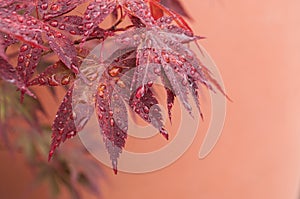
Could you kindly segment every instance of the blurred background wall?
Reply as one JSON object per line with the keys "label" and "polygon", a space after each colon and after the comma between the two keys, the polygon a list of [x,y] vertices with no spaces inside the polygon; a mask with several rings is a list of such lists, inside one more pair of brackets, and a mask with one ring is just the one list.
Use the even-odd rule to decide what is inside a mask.
{"label": "blurred background wall", "polygon": [[[177,161],[165,169],[145,174],[131,174],[119,172],[118,176],[114,175],[110,168],[102,167],[107,174],[107,178],[99,183],[102,188],[102,194],[104,199],[141,199],[165,198],[180,199],[184,198],[196,199],[298,199],[300,174],[300,108],[298,104],[300,100],[300,82],[299,78],[300,70],[300,16],[299,12],[300,2],[296,0],[281,1],[277,0],[254,1],[222,0],[184,0],[184,4],[194,20],[192,26],[196,33],[207,38],[200,42],[208,51],[218,66],[224,80],[227,92],[234,101],[228,103],[225,125],[220,139],[213,151],[203,160],[198,160],[198,152],[204,137],[205,129],[209,121],[205,120],[201,123],[197,137],[187,152]],[[0,152],[0,197],[12,199],[20,197],[26,183],[30,182],[30,174],[24,170],[22,161],[12,160],[6,153]],[[41,194],[48,190],[46,186],[32,194],[43,198]],[[209,115],[209,109],[204,113]],[[202,106],[209,106],[208,102]]]}

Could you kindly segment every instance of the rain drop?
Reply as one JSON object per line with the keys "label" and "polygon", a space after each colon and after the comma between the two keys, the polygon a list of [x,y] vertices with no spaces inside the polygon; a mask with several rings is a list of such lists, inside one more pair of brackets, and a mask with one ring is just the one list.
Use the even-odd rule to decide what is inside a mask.
{"label": "rain drop", "polygon": [[114,121],[111,117],[110,121],[110,125],[113,126],[114,126]]}
{"label": "rain drop", "polygon": [[63,24],[59,26],[60,31],[61,30],[65,30],[65,24],[64,26]]}
{"label": "rain drop", "polygon": [[92,10],[94,9],[95,5],[92,4],[88,6],[87,9]]}
{"label": "rain drop", "polygon": [[84,24],[87,29],[91,29],[92,28],[94,24],[91,22],[86,23]]}
{"label": "rain drop", "polygon": [[46,3],[42,3],[44,4],[40,4],[42,5],[40,6],[42,10],[46,10],[48,8],[48,4]]}
{"label": "rain drop", "polygon": [[98,89],[101,91],[104,91],[106,89],[106,85],[104,84],[100,84]]}
{"label": "rain drop", "polygon": [[70,119],[75,120],[76,120],[77,116],[76,112],[72,111],[72,113],[70,117]]}
{"label": "rain drop", "polygon": [[61,81],[62,86],[63,85],[66,85],[70,83],[70,76],[64,76]]}
{"label": "rain drop", "polygon": [[111,77],[115,77],[119,75],[121,73],[122,69],[123,68],[118,67],[115,67],[111,68],[108,72]]}
{"label": "rain drop", "polygon": [[77,66],[73,63],[71,64],[71,68],[75,74],[78,74],[79,72],[79,70]]}
{"label": "rain drop", "polygon": [[137,89],[135,97],[138,99],[139,99],[144,95],[145,91],[145,87],[144,86],[140,86],[142,87],[138,88],[138,91]]}
{"label": "rain drop", "polygon": [[18,62],[21,63],[24,61],[24,55],[23,57],[22,55],[18,57]]}
{"label": "rain drop", "polygon": [[93,12],[92,13],[92,14],[94,18],[98,17],[101,13],[97,11]]}
{"label": "rain drop", "polygon": [[188,84],[188,81],[185,79],[182,80],[182,85],[185,86]]}
{"label": "rain drop", "polygon": [[103,91],[99,91],[98,93],[99,97],[103,98],[104,96],[104,92]]}
{"label": "rain drop", "polygon": [[18,16],[18,21],[21,23],[23,23],[24,19],[24,17],[22,16]]}
{"label": "rain drop", "polygon": [[35,26],[37,24],[37,20],[36,19],[32,19],[31,21]]}
{"label": "rain drop", "polygon": [[43,85],[43,84],[47,83],[46,82],[45,78],[41,77],[39,77],[38,80],[39,84]]}
{"label": "rain drop", "polygon": [[49,158],[48,159],[50,160],[54,153],[54,150],[50,150],[49,154]]}
{"label": "rain drop", "polygon": [[32,56],[32,54],[28,54],[26,55],[27,59],[30,59]]}
{"label": "rain drop", "polygon": [[53,11],[58,11],[59,10],[59,6],[56,4],[54,4],[49,8]]}
{"label": "rain drop", "polygon": [[25,62],[25,67],[28,68],[30,64],[30,62],[28,61]]}
{"label": "rain drop", "polygon": [[72,30],[68,31],[71,33],[69,34],[75,35],[76,33],[76,31]]}
{"label": "rain drop", "polygon": [[62,128],[58,128],[59,134],[62,135],[64,131],[64,129]]}
{"label": "rain drop", "polygon": [[48,79],[48,82],[50,86],[58,86],[59,84],[55,78],[55,77],[54,73],[51,77],[51,78]]}
{"label": "rain drop", "polygon": [[75,133],[76,132],[72,131],[68,133],[67,136],[69,138],[73,138],[75,135]]}
{"label": "rain drop", "polygon": [[158,75],[159,75],[161,71],[160,67],[156,67],[154,70],[154,73]]}
{"label": "rain drop", "polygon": [[83,17],[87,20],[90,20],[91,18],[91,16],[90,15],[86,15]]}
{"label": "rain drop", "polygon": [[122,88],[125,88],[126,86],[125,84],[122,80],[118,80],[117,83],[118,86]]}
{"label": "rain drop", "polygon": [[85,76],[91,81],[95,81],[98,77],[98,73],[93,73],[95,72],[91,73],[90,73]]}
{"label": "rain drop", "polygon": [[43,28],[46,32],[49,32],[50,31],[50,27],[46,25],[44,25]]}
{"label": "rain drop", "polygon": [[146,105],[143,109],[144,111],[144,113],[148,114],[149,113],[149,109]]}
{"label": "rain drop", "polygon": [[191,75],[195,75],[196,70],[194,69],[196,68],[192,68],[190,71]]}
{"label": "rain drop", "polygon": [[59,32],[56,32],[55,35],[56,38],[61,38],[62,36],[63,35]]}
{"label": "rain drop", "polygon": [[151,81],[150,81],[146,84],[150,87],[152,87],[153,86],[153,82]]}
{"label": "rain drop", "polygon": [[20,49],[21,52],[25,52],[28,48],[28,45],[24,44],[26,45],[23,45]]}
{"label": "rain drop", "polygon": [[58,26],[58,22],[55,20],[53,21],[51,21],[50,24],[51,26],[56,27]]}
{"label": "rain drop", "polygon": [[99,107],[100,111],[105,112],[106,110],[104,107],[100,106]]}
{"label": "rain drop", "polygon": [[32,24],[32,21],[28,20],[27,22],[26,20],[26,24],[29,26],[33,25]]}

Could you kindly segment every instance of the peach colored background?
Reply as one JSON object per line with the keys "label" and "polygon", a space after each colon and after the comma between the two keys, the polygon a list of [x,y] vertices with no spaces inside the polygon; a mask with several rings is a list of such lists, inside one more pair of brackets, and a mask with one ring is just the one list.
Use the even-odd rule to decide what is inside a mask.
{"label": "peach colored background", "polygon": [[[197,137],[190,149],[177,162],[162,170],[146,174],[132,174],[120,173],[115,177],[110,168],[102,167],[107,174],[107,179],[101,181],[99,185],[102,189],[103,198],[108,199],[142,199],[165,198],[180,199],[184,198],[195,199],[298,199],[300,184],[300,109],[298,104],[300,100],[300,83],[299,79],[300,69],[300,2],[296,0],[281,1],[277,0],[254,1],[222,0],[185,0],[184,4],[191,14],[195,21],[193,26],[196,33],[208,37],[202,43],[216,62],[222,74],[228,93],[235,102],[228,104],[227,117],[222,136],[211,154],[203,160],[198,160],[198,153],[205,131],[200,129]],[[21,165],[16,165],[2,152],[0,170],[1,177],[0,184],[0,196],[8,193],[8,189],[15,189],[15,193],[7,194],[13,199],[17,196],[17,192],[23,190],[23,185],[15,185],[24,182],[29,175],[20,171]]]}

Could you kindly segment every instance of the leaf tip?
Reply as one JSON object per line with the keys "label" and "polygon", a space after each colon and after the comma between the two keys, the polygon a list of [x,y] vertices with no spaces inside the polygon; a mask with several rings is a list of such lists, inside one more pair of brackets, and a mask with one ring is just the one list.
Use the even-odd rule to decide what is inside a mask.
{"label": "leaf tip", "polygon": [[52,158],[54,153],[54,149],[52,149],[49,151],[48,158],[48,162],[50,162]]}
{"label": "leaf tip", "polygon": [[169,135],[167,131],[163,128],[160,130],[160,132],[166,140],[169,140]]}

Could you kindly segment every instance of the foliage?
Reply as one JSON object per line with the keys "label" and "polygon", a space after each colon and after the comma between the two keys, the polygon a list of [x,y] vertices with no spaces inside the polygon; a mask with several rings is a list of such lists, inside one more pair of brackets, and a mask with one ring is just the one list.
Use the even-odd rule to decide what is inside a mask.
{"label": "foliage", "polygon": [[[167,101],[170,120],[174,98],[178,97],[186,109],[191,113],[191,107],[188,100],[188,94],[192,95],[200,111],[198,99],[198,88],[201,83],[211,89],[216,88],[223,92],[208,70],[201,62],[190,48],[188,44],[202,38],[195,35],[184,19],[180,15],[189,17],[178,0],[173,1],[161,0],[96,0],[92,1],[78,0],[66,0],[10,1],[6,0],[0,6],[0,43],[2,51],[0,53],[0,76],[2,80],[14,84],[21,93],[21,102],[26,94],[35,98],[35,94],[31,91],[31,87],[36,85],[49,87],[58,86],[65,86],[68,90],[60,106],[52,126],[52,141],[49,156],[49,160],[53,155],[56,148],[67,139],[76,136],[78,132],[84,128],[85,123],[78,123],[78,118],[82,118],[87,121],[95,109],[106,145],[112,161],[114,171],[117,172],[117,160],[124,146],[127,135],[127,114],[125,103],[138,115],[147,122],[153,125],[168,140],[168,134],[163,124],[158,102],[152,88],[153,82],[160,78],[164,84],[168,96]],[[88,55],[92,47],[107,40],[112,37],[118,47],[113,57],[97,65],[96,72],[103,69],[101,77],[93,81],[87,75],[81,65]],[[82,112],[77,112],[72,109],[82,103],[74,92],[74,82],[79,79],[87,83],[87,88],[90,80],[97,89],[92,92],[93,99],[86,102],[88,104]],[[12,63],[6,49],[11,47],[18,47],[17,65]],[[105,19],[111,15],[116,20],[110,28],[100,28]],[[85,5],[83,14],[74,15],[77,8]],[[120,96],[113,95],[116,88]],[[44,68],[43,72],[38,68]],[[126,23],[127,18],[130,22]]]}

